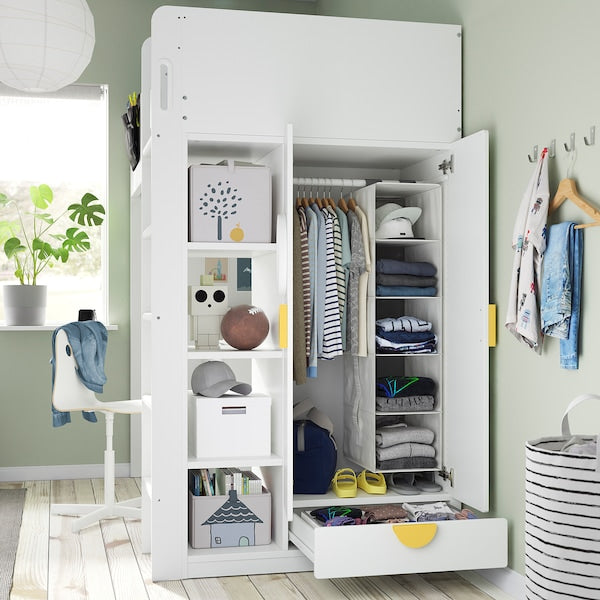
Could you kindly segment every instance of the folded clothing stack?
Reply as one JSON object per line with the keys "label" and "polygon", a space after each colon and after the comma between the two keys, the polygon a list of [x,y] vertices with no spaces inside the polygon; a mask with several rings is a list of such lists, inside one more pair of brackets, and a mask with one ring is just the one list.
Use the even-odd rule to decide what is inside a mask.
{"label": "folded clothing stack", "polygon": [[376,342],[377,352],[386,353],[408,353],[412,354],[435,353],[437,345],[437,337],[432,330],[432,323],[413,316],[404,316],[400,317],[389,317],[376,320]]}
{"label": "folded clothing stack", "polygon": [[315,519],[324,526],[366,525],[371,524],[455,520],[476,519],[476,515],[466,508],[460,511],[455,510],[445,502],[439,501],[434,503],[406,503],[398,504],[394,503],[358,506],[347,507],[343,506],[335,506],[320,508],[302,514]]}
{"label": "folded clothing stack", "polygon": [[430,262],[411,262],[388,258],[384,258],[376,260],[376,296],[435,296],[437,292],[437,268]]}
{"label": "folded clothing stack", "polygon": [[427,428],[418,426],[412,426],[405,423],[400,423],[393,425],[381,426],[376,429],[376,456],[378,469],[404,469],[435,468],[437,465],[435,449],[433,443],[435,436],[434,432]]}
{"label": "folded clothing stack", "polygon": [[429,411],[433,410],[435,402],[434,397],[436,385],[432,378],[424,377],[395,375],[376,378],[376,410],[384,412],[402,412]]}

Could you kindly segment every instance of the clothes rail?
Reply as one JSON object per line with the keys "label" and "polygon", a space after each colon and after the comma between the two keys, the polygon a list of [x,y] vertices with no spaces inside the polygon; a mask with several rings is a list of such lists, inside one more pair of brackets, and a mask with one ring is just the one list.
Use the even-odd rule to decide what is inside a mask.
{"label": "clothes rail", "polygon": [[328,187],[357,188],[365,187],[368,182],[364,179],[327,178],[301,177],[297,178],[293,178],[293,185],[312,187]]}

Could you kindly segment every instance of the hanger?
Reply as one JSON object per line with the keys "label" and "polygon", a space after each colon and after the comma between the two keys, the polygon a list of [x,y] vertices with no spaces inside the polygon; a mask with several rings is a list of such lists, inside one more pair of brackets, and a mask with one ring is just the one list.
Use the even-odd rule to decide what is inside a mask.
{"label": "hanger", "polygon": [[340,190],[340,199],[339,199],[337,204],[340,209],[346,214],[348,211],[348,207],[343,197],[343,186]]}
{"label": "hanger", "polygon": [[350,209],[354,211],[357,205],[356,204],[355,200],[351,197],[350,196],[348,203],[349,210]]}
{"label": "hanger", "polygon": [[557,209],[565,200],[569,199],[594,220],[589,223],[575,225],[575,229],[597,226],[600,225],[600,212],[592,206],[581,196],[577,190],[576,184],[574,180],[570,178],[565,178],[559,182],[556,194],[550,203],[549,208],[550,213]]}

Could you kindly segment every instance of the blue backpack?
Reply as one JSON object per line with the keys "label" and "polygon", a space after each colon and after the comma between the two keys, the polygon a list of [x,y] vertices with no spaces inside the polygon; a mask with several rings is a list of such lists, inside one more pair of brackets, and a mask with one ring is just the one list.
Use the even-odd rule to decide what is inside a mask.
{"label": "blue backpack", "polygon": [[[305,401],[302,406],[298,405],[294,409],[293,438],[293,493],[298,494],[323,494],[327,492],[336,469],[337,459],[337,447],[332,434],[333,427],[327,416],[313,406],[302,420],[297,418],[302,408],[307,406]],[[317,420],[323,427],[315,423],[313,419]]]}

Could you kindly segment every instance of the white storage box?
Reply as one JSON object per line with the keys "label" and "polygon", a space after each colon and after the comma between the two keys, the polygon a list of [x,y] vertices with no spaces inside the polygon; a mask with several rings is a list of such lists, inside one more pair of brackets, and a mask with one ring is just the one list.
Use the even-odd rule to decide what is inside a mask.
{"label": "white storage box", "polygon": [[263,166],[239,165],[229,160],[226,165],[193,165],[189,167],[189,233],[191,242],[255,242],[270,243],[272,215],[271,204],[271,179],[270,168]]}
{"label": "white storage box", "polygon": [[189,399],[188,434],[190,455],[200,458],[216,458],[266,456],[271,455],[271,400],[269,396],[256,394],[245,396],[231,394],[215,398],[192,394]]}
{"label": "white storage box", "polygon": [[190,545],[194,548],[211,548],[262,545],[269,544],[271,540],[271,494],[265,490],[262,494],[244,495],[234,495],[204,496],[195,496],[189,492],[189,511],[188,520]]}

